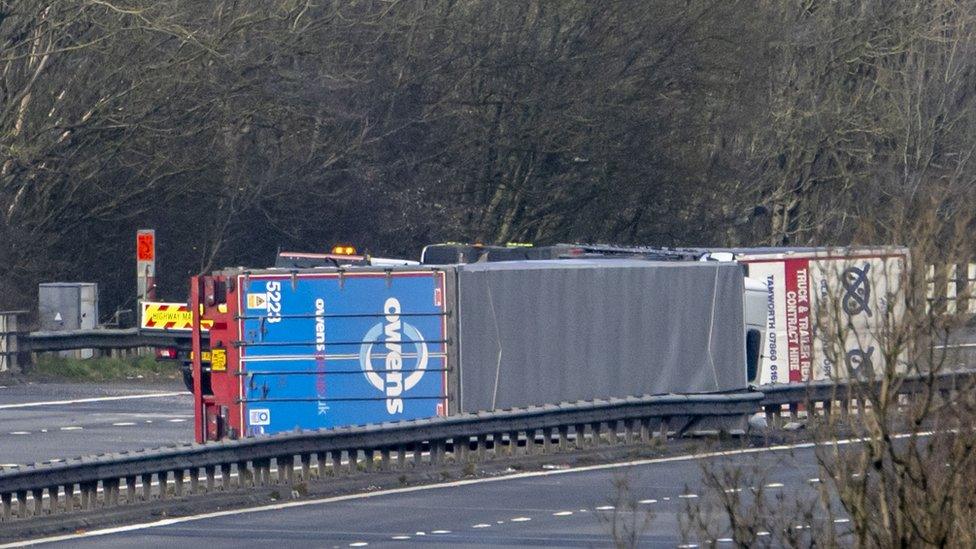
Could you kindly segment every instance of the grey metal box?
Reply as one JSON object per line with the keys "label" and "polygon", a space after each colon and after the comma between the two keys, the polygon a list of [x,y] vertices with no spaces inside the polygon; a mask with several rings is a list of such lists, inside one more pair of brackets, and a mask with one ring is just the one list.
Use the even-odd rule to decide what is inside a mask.
{"label": "grey metal box", "polygon": [[[41,331],[61,331],[96,328],[98,323],[98,289],[96,283],[41,283],[39,287],[39,321]],[[95,355],[93,349],[80,349],[73,351],[61,351],[60,356],[88,359]]]}
{"label": "grey metal box", "polygon": [[39,314],[40,330],[45,331],[59,331],[83,329],[93,329],[97,326],[98,318],[98,289],[95,283],[60,283],[39,283]]}

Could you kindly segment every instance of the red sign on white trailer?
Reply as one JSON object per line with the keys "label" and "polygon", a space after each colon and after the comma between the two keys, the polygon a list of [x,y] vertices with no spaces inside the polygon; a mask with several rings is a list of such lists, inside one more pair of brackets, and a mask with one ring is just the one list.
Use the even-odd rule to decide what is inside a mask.
{"label": "red sign on white trailer", "polygon": [[[796,382],[846,376],[848,371],[865,371],[882,365],[879,338],[887,321],[900,316],[904,303],[904,289],[900,287],[902,274],[907,266],[908,250],[899,248],[880,250],[852,250],[768,253],[744,251],[736,254],[737,260],[748,266],[748,276],[765,283],[768,294],[767,332],[760,376],[760,384]],[[844,341],[838,359],[845,361],[842,365],[834,364],[825,348],[826,334],[818,334],[818,329],[830,329],[832,338],[838,325]]]}

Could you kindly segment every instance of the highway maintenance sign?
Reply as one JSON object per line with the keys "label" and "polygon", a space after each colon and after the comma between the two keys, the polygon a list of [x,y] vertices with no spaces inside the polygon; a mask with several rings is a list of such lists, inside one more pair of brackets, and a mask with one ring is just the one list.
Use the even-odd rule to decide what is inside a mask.
{"label": "highway maintenance sign", "polygon": [[[192,313],[186,303],[175,303],[143,301],[141,305],[140,324],[141,329],[162,330],[171,330],[190,331],[192,327]],[[212,325],[212,321],[204,320],[202,325],[206,329]]]}

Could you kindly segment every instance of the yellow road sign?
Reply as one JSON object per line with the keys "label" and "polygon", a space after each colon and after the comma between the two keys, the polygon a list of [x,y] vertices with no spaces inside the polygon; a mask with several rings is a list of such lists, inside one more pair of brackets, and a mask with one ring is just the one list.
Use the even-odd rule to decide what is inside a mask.
{"label": "yellow road sign", "polygon": [[[145,301],[141,303],[140,327],[144,329],[167,330],[181,330],[188,331],[192,329],[192,313],[186,303],[149,302]],[[212,320],[203,320],[203,326],[205,330],[212,326]]]}

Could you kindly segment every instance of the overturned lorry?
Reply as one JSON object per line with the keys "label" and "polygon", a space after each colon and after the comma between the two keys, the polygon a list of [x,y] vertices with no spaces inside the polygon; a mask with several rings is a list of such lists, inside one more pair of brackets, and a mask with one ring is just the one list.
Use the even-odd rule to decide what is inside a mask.
{"label": "overturned lorry", "polygon": [[[442,265],[321,267],[309,269],[229,269],[191,279],[194,358],[210,350],[210,364],[195,358],[193,379],[197,441],[214,440],[289,431],[421,418],[462,412],[631,395],[735,391],[744,389],[757,380],[764,310],[751,331],[747,319],[751,293],[762,303],[765,289],[747,285],[741,265],[718,262],[668,262],[626,259],[578,259]],[[204,349],[204,324],[210,324],[208,349]]]}

